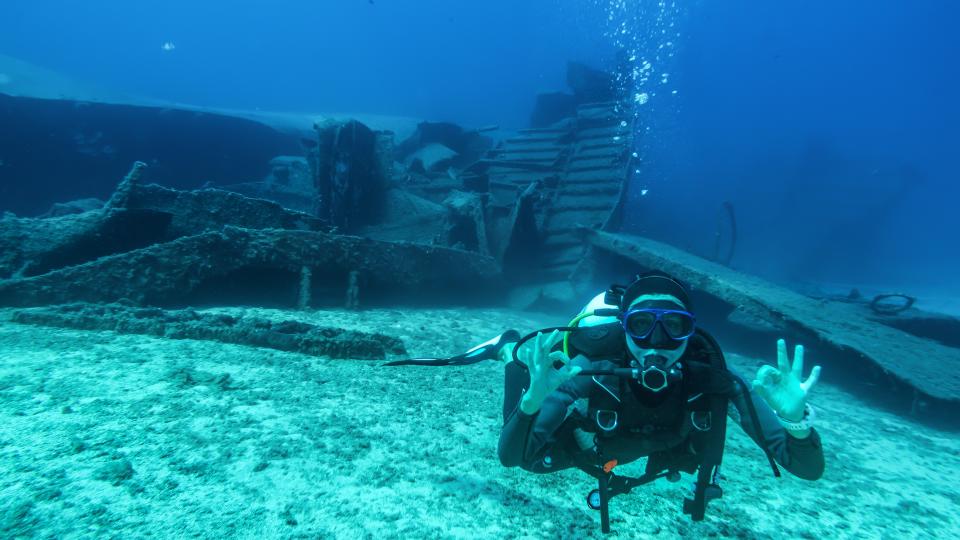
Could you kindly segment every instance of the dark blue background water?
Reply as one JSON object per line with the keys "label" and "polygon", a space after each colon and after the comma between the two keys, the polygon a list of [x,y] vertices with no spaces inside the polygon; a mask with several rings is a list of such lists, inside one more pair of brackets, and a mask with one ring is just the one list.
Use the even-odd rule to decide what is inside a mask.
{"label": "dark blue background water", "polygon": [[[899,286],[908,291],[944,289],[960,295],[960,255],[958,203],[960,186],[957,162],[960,78],[956,60],[960,47],[956,26],[960,4],[947,1],[906,2],[885,0],[866,2],[703,2],[689,8],[675,70],[679,112],[660,145],[655,204],[649,204],[642,225],[655,235],[669,235],[706,253],[712,252],[712,240],[706,235],[717,216],[716,200],[733,201],[741,226],[742,250],[735,262],[784,278]],[[693,209],[693,219],[686,223],[669,217],[683,206]]]}
{"label": "dark blue background water", "polygon": [[[222,0],[163,0],[68,2],[61,0],[4,0],[0,5],[0,52],[136,94],[210,106],[299,111],[354,111],[451,119],[474,123],[525,124],[536,92],[564,87],[565,61],[572,57],[593,58],[605,39],[582,27],[585,19],[569,16],[559,0],[477,2],[465,0]],[[167,53],[160,46],[171,41],[177,48]],[[605,16],[602,10],[595,10],[597,19]]]}
{"label": "dark blue background water", "polygon": [[[740,226],[740,244],[733,264],[784,281],[825,281],[899,288],[924,294],[937,289],[960,297],[960,272],[957,163],[960,81],[955,64],[959,47],[954,26],[960,11],[953,1],[770,2],[726,0],[671,3],[628,1],[628,10],[612,9],[614,24],[626,18],[631,33],[642,34],[644,58],[653,58],[657,46],[671,40],[675,56],[654,61],[653,78],[640,90],[656,94],[641,110],[650,131],[641,141],[645,162],[626,226],[709,255],[721,202],[732,201]],[[5,0],[0,8],[0,52],[130,93],[202,105],[300,111],[357,111],[510,126],[525,125],[536,92],[562,89],[568,58],[608,66],[614,53],[607,3],[554,0],[379,0],[158,2]],[[160,50],[166,40],[177,45],[173,52]],[[643,12],[639,23],[624,15]]]}

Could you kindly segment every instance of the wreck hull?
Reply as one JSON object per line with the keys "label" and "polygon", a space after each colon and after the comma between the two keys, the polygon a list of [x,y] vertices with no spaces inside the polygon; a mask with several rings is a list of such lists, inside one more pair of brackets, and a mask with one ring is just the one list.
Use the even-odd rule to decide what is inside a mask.
{"label": "wreck hull", "polygon": [[[693,291],[727,307],[729,317],[765,324],[767,333],[798,339],[827,353],[816,361],[844,374],[848,383],[857,385],[863,392],[893,404],[903,412],[937,416],[955,426],[960,407],[960,351],[931,339],[920,337],[871,319],[858,307],[844,302],[828,302],[811,298],[759,278],[701,258],[669,245],[640,237],[583,229],[584,237],[595,249],[624,258],[643,268],[662,270],[686,282]],[[863,391],[863,382],[871,382],[867,391]]]}
{"label": "wreck hull", "polygon": [[[211,231],[53,271],[36,277],[0,281],[0,305],[14,307],[34,306],[75,302],[112,302],[124,300],[139,305],[177,305],[196,304],[206,296],[212,301],[250,301],[241,284],[260,288],[260,299],[264,290],[282,295],[272,303],[296,307],[300,296],[311,296],[312,283],[337,291],[336,297],[315,296],[321,302],[342,306],[347,290],[349,272],[360,272],[365,301],[387,302],[400,296],[419,303],[439,302],[444,294],[459,293],[458,301],[487,297],[498,289],[499,267],[493,259],[465,251],[407,243],[391,243],[319,232],[271,229],[259,230],[226,227],[221,231]],[[313,276],[308,285],[303,285],[304,268]]]}
{"label": "wreck hull", "polygon": [[112,193],[117,178],[121,177],[135,160],[151,165],[144,180],[179,189],[195,188],[205,184],[222,185],[261,178],[269,172],[269,162],[274,156],[301,152],[298,135],[277,130],[256,121],[220,114],[175,108],[10,96],[0,93],[0,146],[3,150],[0,182],[4,209],[20,215],[37,215],[58,202],[92,196],[104,199]]}

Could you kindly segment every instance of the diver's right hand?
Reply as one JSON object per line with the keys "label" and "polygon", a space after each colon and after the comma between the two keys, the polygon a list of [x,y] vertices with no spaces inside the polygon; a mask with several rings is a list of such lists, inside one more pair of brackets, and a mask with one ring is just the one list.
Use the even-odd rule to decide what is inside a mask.
{"label": "diver's right hand", "polygon": [[[521,399],[520,406],[521,411],[529,415],[536,413],[540,408],[546,396],[558,388],[562,383],[575,376],[583,369],[579,366],[570,366],[568,356],[561,351],[550,352],[552,348],[563,336],[555,329],[548,337],[539,332],[534,339],[532,347],[522,347],[518,352],[518,357],[528,368],[530,376],[530,386]],[[555,368],[553,363],[558,360],[565,364],[559,368]]]}

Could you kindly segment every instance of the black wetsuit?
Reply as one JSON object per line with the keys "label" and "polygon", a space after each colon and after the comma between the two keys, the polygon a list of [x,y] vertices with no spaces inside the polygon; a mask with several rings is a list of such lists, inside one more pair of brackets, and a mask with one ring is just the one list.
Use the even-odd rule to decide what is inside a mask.
{"label": "black wetsuit", "polygon": [[[594,449],[578,443],[574,432],[580,425],[576,418],[576,404],[591,395],[597,382],[589,376],[573,377],[545,398],[540,410],[530,416],[521,411],[519,405],[523,393],[529,384],[529,374],[523,366],[510,361],[505,372],[504,423],[499,440],[498,453],[501,463],[507,467],[519,466],[530,472],[547,473],[575,466],[573,455]],[[801,439],[791,436],[781,425],[769,405],[752,390],[748,393],[757,413],[761,433],[756,433],[743,392],[738,388],[729,393],[729,414],[761,448],[765,448],[778,463],[797,477],[810,480],[817,480],[824,471],[824,459],[819,435],[812,429],[809,437]],[[644,435],[630,434],[604,442],[604,456],[624,464],[658,451],[683,442],[686,436],[653,431],[648,441]],[[669,417],[673,412],[665,406],[637,407],[670,423]],[[571,362],[586,368],[592,364],[583,356],[578,356]],[[699,399],[695,395],[682,395],[684,400]],[[686,353],[680,362],[688,358]],[[591,367],[598,368],[595,361]]]}

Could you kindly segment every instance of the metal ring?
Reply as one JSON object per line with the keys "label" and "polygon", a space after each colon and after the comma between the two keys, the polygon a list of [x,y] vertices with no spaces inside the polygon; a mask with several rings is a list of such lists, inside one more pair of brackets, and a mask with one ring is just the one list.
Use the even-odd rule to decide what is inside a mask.
{"label": "metal ring", "polygon": [[[875,313],[886,315],[898,314],[910,308],[916,302],[916,298],[905,294],[897,293],[875,295],[869,306]],[[903,298],[905,303],[901,306],[887,306],[880,303],[885,300],[891,298]]]}
{"label": "metal ring", "polygon": [[[617,411],[613,411],[597,410],[595,414],[595,421],[598,427],[603,430],[609,432],[615,430],[618,424],[618,415]],[[613,422],[611,427],[607,427],[601,424],[600,417],[600,412],[608,412],[613,414]]]}
{"label": "metal ring", "polygon": [[[643,387],[653,392],[659,392],[665,389],[668,385],[668,376],[667,372],[655,366],[650,366],[641,373],[640,381]],[[647,384],[646,375],[652,372],[659,373],[663,380],[663,383],[659,387],[655,388]]]}
{"label": "metal ring", "polygon": [[697,430],[702,432],[709,431],[712,426],[712,413],[708,410],[706,418],[707,418],[706,427],[702,427],[698,425],[695,416],[698,411],[691,411],[690,415],[692,427]]}

